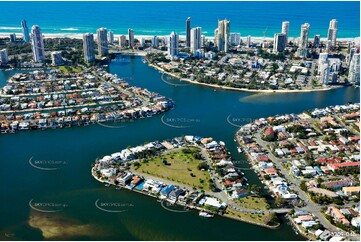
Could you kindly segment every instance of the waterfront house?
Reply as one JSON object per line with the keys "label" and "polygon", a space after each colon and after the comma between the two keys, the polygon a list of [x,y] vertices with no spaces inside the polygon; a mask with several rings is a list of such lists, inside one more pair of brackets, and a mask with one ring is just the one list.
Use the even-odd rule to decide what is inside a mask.
{"label": "waterfront house", "polygon": [[165,187],[162,189],[161,189],[160,193],[163,198],[164,198],[168,197],[169,193],[175,189],[177,188],[173,185],[169,185]]}

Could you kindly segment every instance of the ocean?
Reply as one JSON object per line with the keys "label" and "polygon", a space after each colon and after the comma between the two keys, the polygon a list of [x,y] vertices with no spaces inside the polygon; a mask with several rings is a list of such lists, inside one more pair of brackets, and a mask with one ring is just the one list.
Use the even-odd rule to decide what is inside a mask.
{"label": "ocean", "polygon": [[21,33],[21,20],[26,19],[30,29],[33,24],[39,25],[44,33],[51,34],[59,33],[64,34],[80,34],[88,32],[95,33],[97,28],[105,27],[111,30],[116,34],[126,34],[128,28],[134,29],[136,35],[151,35],[164,36],[175,30],[181,35],[185,35],[185,20],[191,16],[191,27],[201,26],[204,35],[213,36],[214,30],[217,26],[217,20],[226,18],[231,21],[231,32],[239,32],[243,37],[249,35],[259,37],[273,37],[274,33],[280,33],[282,21],[290,21],[289,37],[296,37],[300,36],[300,26],[307,21],[310,25],[310,39],[316,34],[320,34],[322,39],[326,37],[330,19],[338,19],[338,38],[354,38],[360,36],[360,5],[358,1],[302,2],[291,1],[265,2],[260,1],[254,2],[165,2],[135,2],[0,2],[0,33]]}

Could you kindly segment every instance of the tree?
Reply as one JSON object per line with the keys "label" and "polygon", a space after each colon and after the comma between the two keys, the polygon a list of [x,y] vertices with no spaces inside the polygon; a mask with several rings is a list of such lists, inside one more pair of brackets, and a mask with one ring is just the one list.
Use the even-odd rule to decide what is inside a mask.
{"label": "tree", "polygon": [[284,198],[278,197],[275,199],[275,204],[277,207],[281,207],[280,208],[285,206],[286,204],[287,206],[287,202]]}

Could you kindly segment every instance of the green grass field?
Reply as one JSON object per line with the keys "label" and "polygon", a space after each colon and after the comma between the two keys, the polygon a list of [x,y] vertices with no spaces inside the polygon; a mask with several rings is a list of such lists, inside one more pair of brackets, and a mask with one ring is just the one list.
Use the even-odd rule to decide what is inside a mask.
{"label": "green grass field", "polygon": [[[197,166],[204,161],[194,158],[192,154],[190,153],[185,154],[182,150],[178,150],[158,157],[149,159],[147,162],[142,162],[137,171],[143,173],[179,183],[205,190],[209,190],[209,182],[210,176],[207,170],[203,171],[199,170]],[[191,148],[192,152],[198,153],[197,149]]]}
{"label": "green grass field", "polygon": [[64,73],[67,73],[65,74],[70,73],[81,72],[81,68],[77,67],[69,66],[59,66],[58,69]]}
{"label": "green grass field", "polygon": [[249,209],[260,210],[265,210],[269,209],[270,206],[268,204],[265,198],[264,198],[248,196],[243,198],[232,200],[236,203],[242,207]]}

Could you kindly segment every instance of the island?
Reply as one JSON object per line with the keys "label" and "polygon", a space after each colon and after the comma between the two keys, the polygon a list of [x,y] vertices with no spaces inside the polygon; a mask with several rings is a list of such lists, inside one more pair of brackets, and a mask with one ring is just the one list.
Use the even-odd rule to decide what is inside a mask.
{"label": "island", "polygon": [[91,172],[93,177],[107,186],[114,186],[118,189],[126,189],[156,198],[159,202],[174,205],[182,206],[186,209],[200,210],[199,215],[205,217],[222,216],[270,228],[277,228],[279,224],[276,213],[286,213],[278,209],[271,209],[267,201],[261,194],[260,188],[255,185],[249,185],[241,169],[234,164],[224,142],[198,136],[187,135],[160,142],[156,141],[133,147],[129,147],[118,152],[98,158],[92,166]]}
{"label": "island", "polygon": [[359,204],[360,194],[360,103],[333,106],[306,111],[299,115],[294,114],[278,115],[266,118],[261,118],[241,127],[236,134],[236,139],[241,149],[245,152],[254,170],[275,199],[276,206],[293,208],[288,215],[290,221],[301,234],[313,240],[319,239],[327,240],[333,236],[347,238],[353,240],[358,240],[360,232],[359,227],[360,215],[359,217],[360,208]]}

